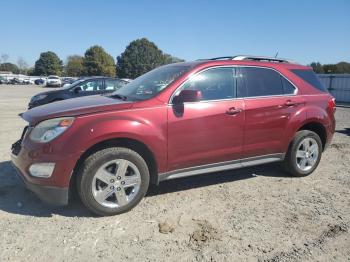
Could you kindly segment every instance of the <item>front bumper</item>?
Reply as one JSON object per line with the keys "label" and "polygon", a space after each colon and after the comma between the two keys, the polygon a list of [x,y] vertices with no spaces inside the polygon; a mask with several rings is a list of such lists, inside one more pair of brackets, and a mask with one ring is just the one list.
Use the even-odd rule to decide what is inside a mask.
{"label": "front bumper", "polygon": [[[28,128],[25,128],[22,135],[21,139],[12,145],[12,152],[11,157],[12,163],[21,179],[27,188],[32,191],[41,199],[45,202],[55,205],[64,205],[68,204],[68,197],[71,174],[77,160],[77,156],[60,152],[55,152],[54,147],[49,144],[39,144],[31,143],[26,137]],[[51,176],[46,178],[40,177],[35,177],[31,175],[29,170],[31,165],[38,163],[55,163],[55,166]]]}
{"label": "front bumper", "polygon": [[[62,188],[49,186],[45,186],[37,184],[32,183],[27,180],[20,170],[15,164],[13,160],[12,163],[20,180],[24,185],[25,187],[37,195],[42,201],[52,205],[60,206],[69,204],[68,203],[68,198],[69,192],[68,188]],[[13,158],[15,157],[14,155]]]}

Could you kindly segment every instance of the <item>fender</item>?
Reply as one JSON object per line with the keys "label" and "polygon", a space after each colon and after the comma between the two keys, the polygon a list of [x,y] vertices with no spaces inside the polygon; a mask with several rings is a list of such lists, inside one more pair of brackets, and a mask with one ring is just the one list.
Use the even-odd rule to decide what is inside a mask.
{"label": "fender", "polygon": [[55,144],[59,147],[65,148],[65,152],[69,154],[74,155],[77,161],[83,153],[93,146],[97,144],[111,139],[126,138],[137,140],[147,146],[155,156],[159,171],[163,173],[166,169],[167,157],[167,126],[164,119],[167,119],[166,107],[152,107],[152,116],[150,117],[148,108],[108,112],[96,115],[88,115],[77,117],[74,122],[71,128],[60,137]]}
{"label": "fender", "polygon": [[[305,104],[302,109],[297,112],[291,119],[286,130],[286,138],[284,146],[286,152],[290,143],[293,139],[296,132],[304,126],[311,123],[318,123],[324,126],[325,130],[329,130],[329,125],[330,127],[332,122],[325,108],[320,106],[310,105]],[[328,141],[329,135],[327,131],[327,139]]]}

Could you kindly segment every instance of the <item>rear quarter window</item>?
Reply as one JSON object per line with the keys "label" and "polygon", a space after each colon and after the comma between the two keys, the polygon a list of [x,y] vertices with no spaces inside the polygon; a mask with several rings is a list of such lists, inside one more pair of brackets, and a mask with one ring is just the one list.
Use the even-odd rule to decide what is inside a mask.
{"label": "rear quarter window", "polygon": [[308,83],[317,89],[323,92],[327,92],[327,90],[322,84],[316,74],[311,70],[293,69],[291,71],[306,82]]}

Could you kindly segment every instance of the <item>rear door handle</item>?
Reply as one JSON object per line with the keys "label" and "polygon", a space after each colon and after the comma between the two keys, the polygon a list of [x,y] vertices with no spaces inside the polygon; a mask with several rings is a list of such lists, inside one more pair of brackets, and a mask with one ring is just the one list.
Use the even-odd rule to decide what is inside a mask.
{"label": "rear door handle", "polygon": [[242,113],[242,109],[238,108],[237,109],[234,107],[229,108],[226,112],[226,114],[231,115],[236,115],[240,113],[241,111]]}
{"label": "rear door handle", "polygon": [[284,105],[287,106],[295,106],[299,104],[298,102],[290,100],[287,100]]}

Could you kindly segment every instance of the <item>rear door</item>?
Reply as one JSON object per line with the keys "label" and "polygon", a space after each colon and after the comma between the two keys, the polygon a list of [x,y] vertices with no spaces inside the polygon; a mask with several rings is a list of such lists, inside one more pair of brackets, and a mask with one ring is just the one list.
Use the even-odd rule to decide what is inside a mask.
{"label": "rear door", "polygon": [[302,100],[301,96],[296,96],[297,89],[287,79],[274,69],[257,67],[239,67],[237,77],[237,96],[244,98],[245,104],[245,117],[246,115],[244,134],[244,145],[243,152],[244,158],[285,152],[285,133],[289,121],[292,115],[296,114],[297,110],[302,106]]}
{"label": "rear door", "polygon": [[182,107],[171,105],[168,108],[168,171],[179,169],[222,162],[232,160],[239,159],[242,155],[244,115],[244,104],[243,99],[235,99],[236,94],[234,73],[236,69],[229,67],[218,67],[209,69],[197,74],[193,75],[176,93],[183,89],[192,89],[201,91],[202,95],[202,100],[198,102],[192,102],[184,103]]}

